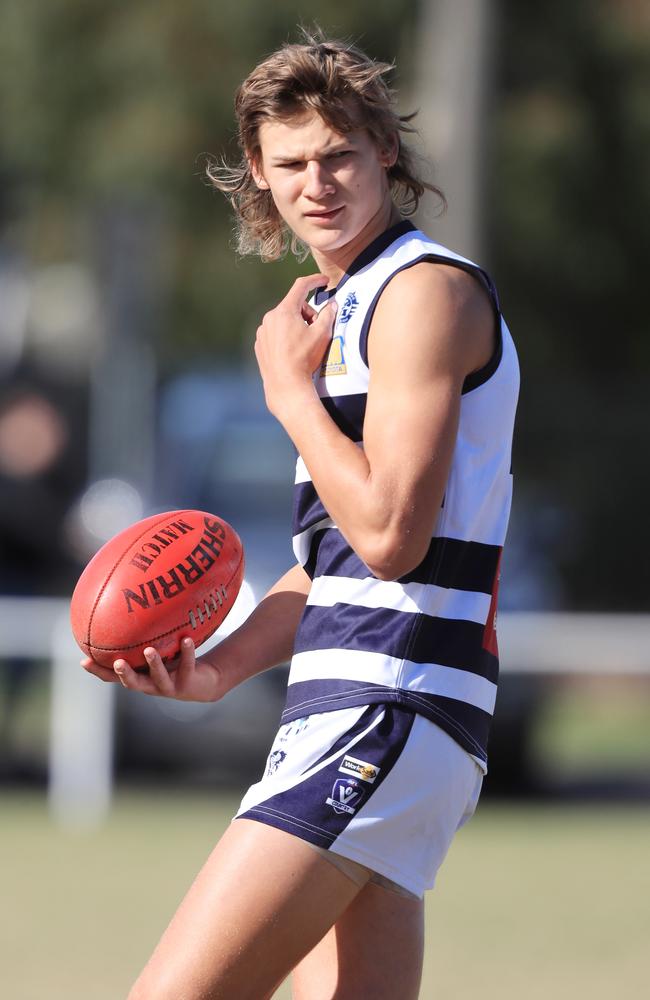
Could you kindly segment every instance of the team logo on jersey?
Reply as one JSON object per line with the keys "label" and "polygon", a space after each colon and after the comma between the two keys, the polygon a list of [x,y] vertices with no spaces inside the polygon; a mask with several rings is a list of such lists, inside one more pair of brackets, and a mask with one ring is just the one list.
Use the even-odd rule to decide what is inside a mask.
{"label": "team logo on jersey", "polygon": [[494,656],[498,658],[497,623],[497,609],[500,578],[501,552],[500,552],[493,586],[489,611],[483,635],[482,647]]}
{"label": "team logo on jersey", "polygon": [[354,814],[365,796],[365,789],[362,788],[357,780],[353,778],[340,778],[335,780],[331,795],[326,800],[326,804],[330,805],[337,814],[341,814],[346,813],[350,815]]}
{"label": "team logo on jersey", "polygon": [[339,769],[340,772],[352,775],[359,778],[371,784],[375,782],[380,770],[377,766],[348,755],[346,755],[343,760]]}
{"label": "team logo on jersey", "polygon": [[344,339],[342,335],[337,335],[332,339],[326,356],[321,365],[320,372],[321,377],[346,374],[347,370],[344,353]]}
{"label": "team logo on jersey", "polygon": [[[327,354],[320,368],[321,377],[347,374],[347,368],[345,360],[343,335],[335,335],[332,340]],[[355,293],[351,292],[347,295],[337,316],[337,324],[347,324],[352,317],[358,306],[358,301]]]}
{"label": "team logo on jersey", "polygon": [[266,777],[273,776],[287,756],[286,752],[281,750],[275,750],[270,753],[267,764]]}
{"label": "team logo on jersey", "polygon": [[351,292],[346,297],[338,317],[338,322],[345,324],[351,319],[358,306],[358,301],[355,293]]}

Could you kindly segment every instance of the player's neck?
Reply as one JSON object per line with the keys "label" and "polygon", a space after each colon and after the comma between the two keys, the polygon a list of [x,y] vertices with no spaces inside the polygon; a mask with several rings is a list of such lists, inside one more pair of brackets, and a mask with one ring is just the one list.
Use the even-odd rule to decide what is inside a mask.
{"label": "player's neck", "polygon": [[390,197],[356,237],[344,246],[329,253],[325,253],[312,249],[312,256],[319,271],[329,277],[328,287],[335,287],[359,254],[386,230],[400,221],[401,215]]}

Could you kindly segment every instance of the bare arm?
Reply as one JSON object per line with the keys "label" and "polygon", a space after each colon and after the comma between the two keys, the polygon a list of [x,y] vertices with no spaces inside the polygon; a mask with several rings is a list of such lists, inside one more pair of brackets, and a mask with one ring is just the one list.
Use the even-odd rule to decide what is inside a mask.
{"label": "bare arm", "polygon": [[309,578],[300,565],[296,565],[279,579],[244,623],[205,655],[195,658],[194,646],[190,638],[183,640],[177,664],[165,666],[154,648],[147,649],[145,654],[149,667],[149,674],[134,671],[125,660],[117,660],[113,669],[102,667],[90,660],[82,661],[86,670],[105,681],[119,681],[127,688],[149,694],[191,701],[217,701],[234,687],[253,676],[290,658],[297,626],[305,604],[310,584]]}
{"label": "bare arm", "polygon": [[[474,279],[457,269],[421,263],[395,276],[381,296],[372,323],[369,344],[370,378],[362,450],[341,432],[322,406],[309,375],[325,351],[334,315],[321,315],[305,328],[304,313],[295,315],[300,293],[308,289],[308,279],[301,280],[259,329],[256,349],[269,407],[283,424],[305,462],[323,504],[354,550],[378,577],[393,580],[414,568],[425,554],[444,493],[456,437],[463,379],[488,361],[493,349],[493,314],[487,298]],[[291,371],[286,364],[289,357],[296,358]]]}
{"label": "bare arm", "polygon": [[201,658],[204,662],[222,664],[233,681],[231,687],[269,668],[289,660],[292,654],[296,630],[305,605],[311,582],[301,565],[295,565],[275,583],[249,617],[239,628]]}

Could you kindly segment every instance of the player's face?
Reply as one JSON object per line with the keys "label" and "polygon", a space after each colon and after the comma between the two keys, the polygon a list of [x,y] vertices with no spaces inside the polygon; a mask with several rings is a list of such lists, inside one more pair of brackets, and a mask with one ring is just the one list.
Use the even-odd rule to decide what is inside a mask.
{"label": "player's face", "polygon": [[396,148],[381,150],[366,130],[360,129],[343,135],[335,131],[316,113],[308,113],[284,122],[266,122],[260,128],[261,161],[253,167],[253,175],[259,187],[270,190],[279,213],[296,236],[310,247],[316,256],[333,254],[351,244],[368,242],[386,227],[393,209],[386,169],[395,162]]}

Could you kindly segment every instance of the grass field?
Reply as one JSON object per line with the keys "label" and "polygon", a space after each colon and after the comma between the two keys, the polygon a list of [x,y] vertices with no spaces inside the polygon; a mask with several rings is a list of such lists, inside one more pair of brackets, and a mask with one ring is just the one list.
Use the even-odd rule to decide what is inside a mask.
{"label": "grass field", "polygon": [[[428,936],[422,998],[461,1000],[479,995],[484,1000],[576,1000],[642,996],[647,988],[650,969],[647,932],[650,927],[650,809],[638,807],[508,807],[490,804],[482,806],[473,821],[459,834],[427,904]],[[173,793],[120,794],[107,825],[92,833],[65,833],[50,826],[43,799],[32,794],[4,794],[0,800],[0,855],[2,859],[2,902],[0,906],[0,994],[4,1000],[121,1000],[185,890],[231,813],[235,799]],[[276,996],[285,1000],[290,994],[285,986]]]}

